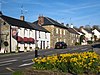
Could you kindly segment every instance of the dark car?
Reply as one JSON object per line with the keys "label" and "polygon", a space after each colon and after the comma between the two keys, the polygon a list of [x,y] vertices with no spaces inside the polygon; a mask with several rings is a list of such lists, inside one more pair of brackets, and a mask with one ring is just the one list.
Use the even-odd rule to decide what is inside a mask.
{"label": "dark car", "polygon": [[100,44],[96,44],[91,46],[94,48],[100,48]]}
{"label": "dark car", "polygon": [[55,49],[62,49],[67,48],[67,47],[66,43],[62,42],[57,42],[55,45]]}

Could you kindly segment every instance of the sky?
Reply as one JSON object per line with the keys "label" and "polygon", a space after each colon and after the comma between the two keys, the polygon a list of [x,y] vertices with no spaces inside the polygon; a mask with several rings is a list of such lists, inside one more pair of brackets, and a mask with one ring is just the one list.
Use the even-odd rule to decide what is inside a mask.
{"label": "sky", "polygon": [[[37,20],[39,15],[42,15],[46,17],[49,17],[59,22],[60,23],[69,24],[73,23],[72,24],[77,27],[88,25],[92,26],[93,25],[100,25],[100,0],[0,0],[0,9],[4,15],[5,15],[15,18],[20,19],[20,16],[23,15],[25,16],[25,20],[29,22],[33,22]],[[23,14],[21,12],[22,10]]]}

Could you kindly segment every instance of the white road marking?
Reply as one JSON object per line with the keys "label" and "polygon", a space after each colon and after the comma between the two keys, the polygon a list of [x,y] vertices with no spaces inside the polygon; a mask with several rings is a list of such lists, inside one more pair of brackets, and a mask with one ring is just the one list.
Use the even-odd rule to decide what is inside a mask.
{"label": "white road marking", "polygon": [[6,69],[12,72],[16,72],[15,71],[8,67],[6,67]]}
{"label": "white road marking", "polygon": [[1,59],[0,62],[2,61],[13,60],[20,58],[22,57],[14,57],[16,58],[11,58]]}
{"label": "white road marking", "polygon": [[20,65],[19,67],[28,66],[34,64],[34,62],[30,62],[32,63],[28,63]]}
{"label": "white road marking", "polygon": [[3,63],[5,63],[17,61],[18,60],[12,59],[14,60],[11,60],[0,62],[0,64]]}
{"label": "white road marking", "polygon": [[12,64],[13,63],[9,63],[5,64],[1,64],[0,66],[3,66]]}
{"label": "white road marking", "polygon": [[88,49],[89,48],[85,48],[80,50],[84,50],[83,51]]}

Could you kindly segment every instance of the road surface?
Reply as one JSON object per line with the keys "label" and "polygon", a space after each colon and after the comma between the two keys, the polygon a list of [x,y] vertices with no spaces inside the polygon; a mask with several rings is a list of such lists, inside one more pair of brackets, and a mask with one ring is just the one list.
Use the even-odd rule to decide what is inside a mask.
{"label": "road surface", "polygon": [[[33,66],[31,65],[35,63],[31,61],[33,60],[31,59],[35,58],[35,53],[33,50],[32,52],[28,52],[24,53],[23,51],[23,53],[19,53],[12,55],[5,55],[1,56],[0,54],[0,75],[11,75],[12,73],[13,72],[17,70],[26,68],[31,66]],[[66,49],[55,49],[43,50],[39,50],[38,53],[39,56],[46,56],[54,54],[69,53],[78,52],[82,52],[87,51],[91,49],[91,46],[78,46],[74,47],[69,47]]]}

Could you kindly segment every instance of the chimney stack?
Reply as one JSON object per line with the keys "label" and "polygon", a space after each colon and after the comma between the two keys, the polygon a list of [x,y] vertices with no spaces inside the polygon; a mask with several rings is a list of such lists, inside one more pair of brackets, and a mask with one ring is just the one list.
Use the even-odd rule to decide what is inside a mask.
{"label": "chimney stack", "polygon": [[0,16],[2,16],[2,12],[0,10]]}
{"label": "chimney stack", "polygon": [[38,25],[40,25],[44,24],[44,17],[43,16],[39,16],[38,19]]}
{"label": "chimney stack", "polygon": [[73,28],[73,24],[71,24],[70,27]]}
{"label": "chimney stack", "polygon": [[63,25],[64,25],[64,23],[60,23]]}
{"label": "chimney stack", "polygon": [[25,17],[24,16],[20,16],[20,20],[24,21],[25,19]]}

